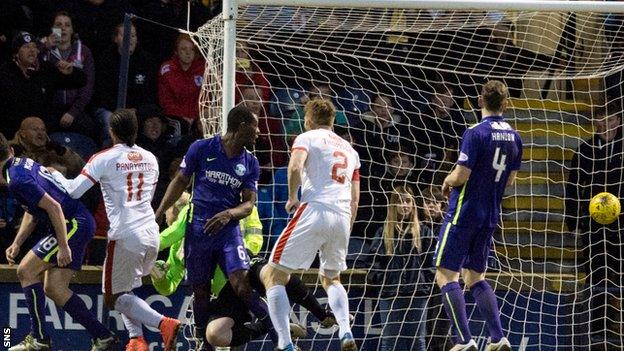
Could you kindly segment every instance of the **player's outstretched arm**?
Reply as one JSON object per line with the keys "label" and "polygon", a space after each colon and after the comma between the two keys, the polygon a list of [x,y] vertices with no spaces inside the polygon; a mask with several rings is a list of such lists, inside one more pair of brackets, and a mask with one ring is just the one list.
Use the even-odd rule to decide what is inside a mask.
{"label": "player's outstretched arm", "polygon": [[97,182],[94,179],[81,173],[76,178],[72,179],[67,179],[61,172],[54,170],[51,174],[56,182],[60,183],[66,191],[72,198],[77,199],[79,198]]}
{"label": "player's outstretched arm", "polygon": [[176,175],[173,179],[168,186],[165,194],[156,212],[156,220],[159,221],[162,217],[167,209],[169,209],[182,194],[188,186],[190,182],[190,178],[178,171]]}

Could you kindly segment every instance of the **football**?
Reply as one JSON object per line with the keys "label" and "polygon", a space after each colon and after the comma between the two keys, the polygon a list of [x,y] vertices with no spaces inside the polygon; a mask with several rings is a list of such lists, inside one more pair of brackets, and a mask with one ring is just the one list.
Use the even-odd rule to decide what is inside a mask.
{"label": "football", "polygon": [[589,205],[589,212],[592,219],[601,224],[605,225],[613,223],[620,215],[621,207],[619,199],[609,192],[601,192],[592,198]]}

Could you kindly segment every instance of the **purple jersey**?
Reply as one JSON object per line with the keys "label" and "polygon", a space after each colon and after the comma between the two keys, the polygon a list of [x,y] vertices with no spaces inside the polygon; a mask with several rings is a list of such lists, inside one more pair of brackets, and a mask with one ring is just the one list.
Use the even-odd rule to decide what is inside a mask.
{"label": "purple jersey", "polygon": [[83,204],[78,200],[71,198],[60,184],[57,183],[47,169],[39,164],[28,158],[20,158],[16,157],[7,161],[6,172],[9,190],[21,205],[25,206],[27,211],[37,219],[45,221],[49,223],[49,218],[46,212],[37,205],[46,193],[61,205],[64,214],[67,219],[73,218],[77,215],[82,215],[87,211]]}
{"label": "purple jersey", "polygon": [[500,116],[488,116],[476,125],[466,130],[463,135],[458,164],[471,169],[471,174],[467,182],[461,187],[453,188],[449,200],[449,207],[445,220],[455,225],[464,226],[497,226],[499,219],[502,198],[510,172],[520,168],[522,156],[522,142],[519,134]]}
{"label": "purple jersey", "polygon": [[[260,171],[258,159],[248,151],[244,150],[238,155],[232,158],[228,158],[223,147],[221,136],[217,135],[210,138],[194,142],[190,147],[184,158],[179,170],[187,177],[193,177],[191,222],[203,222],[224,210],[236,207],[241,204],[241,193],[243,189],[249,189],[257,192],[257,184]],[[229,232],[238,226],[238,221],[231,221],[220,232]]]}

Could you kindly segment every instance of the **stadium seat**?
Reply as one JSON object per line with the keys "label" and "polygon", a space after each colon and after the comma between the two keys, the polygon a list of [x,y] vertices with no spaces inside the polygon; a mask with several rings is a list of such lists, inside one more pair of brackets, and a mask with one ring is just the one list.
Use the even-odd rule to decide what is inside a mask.
{"label": "stadium seat", "polygon": [[88,160],[97,150],[97,146],[95,142],[90,138],[86,136],[76,133],[68,132],[57,132],[50,135],[50,139],[62,145],[71,149],[80,155],[84,160]]}

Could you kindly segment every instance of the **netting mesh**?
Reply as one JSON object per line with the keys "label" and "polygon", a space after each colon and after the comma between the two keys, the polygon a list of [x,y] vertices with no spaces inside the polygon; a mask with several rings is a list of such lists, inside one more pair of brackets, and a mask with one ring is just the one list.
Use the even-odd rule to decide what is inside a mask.
{"label": "netting mesh", "polygon": [[[450,344],[449,328],[433,278],[432,255],[446,202],[437,189],[456,160],[462,131],[480,118],[477,98],[481,84],[491,78],[502,79],[509,87],[513,100],[505,118],[520,132],[525,146],[522,167],[516,184],[505,195],[500,229],[496,233],[487,275],[496,291],[505,329],[515,348],[536,350],[557,349],[622,348],[622,247],[619,220],[607,228],[589,220],[586,202],[599,191],[610,191],[620,198],[624,164],[621,125],[622,102],[620,84],[624,54],[620,17],[596,13],[464,11],[279,7],[248,6],[239,8],[237,43],[236,103],[244,103],[259,115],[261,134],[254,151],[263,166],[257,201],[269,250],[289,218],[283,207],[287,198],[286,167],[290,142],[303,130],[303,103],[317,97],[332,98],[338,110],[336,132],[353,142],[362,160],[362,199],[349,246],[348,266],[355,269],[342,278],[349,287],[356,336],[363,349],[374,350],[392,347],[420,350],[415,331],[424,326],[426,350],[444,349],[444,343]],[[402,184],[414,192],[422,232],[420,249],[398,249],[391,257],[377,248],[393,190]],[[216,18],[194,34],[207,61],[206,76],[201,102],[204,119],[211,133],[218,132],[221,119],[223,23]],[[489,334],[467,291],[471,328],[482,346]],[[314,329],[309,338],[298,342],[307,349],[329,349],[328,330]],[[595,108],[609,105],[608,120]],[[400,236],[396,241],[399,248],[406,241]],[[407,338],[396,337],[405,332],[413,334]]]}

